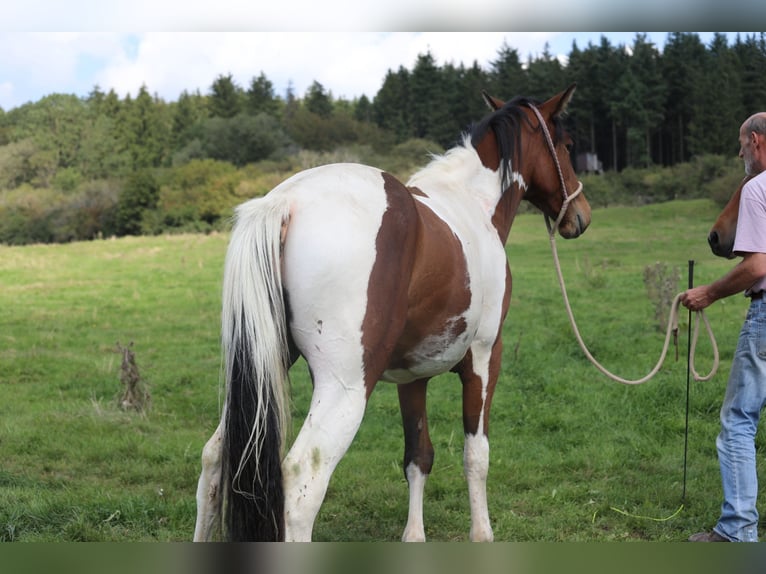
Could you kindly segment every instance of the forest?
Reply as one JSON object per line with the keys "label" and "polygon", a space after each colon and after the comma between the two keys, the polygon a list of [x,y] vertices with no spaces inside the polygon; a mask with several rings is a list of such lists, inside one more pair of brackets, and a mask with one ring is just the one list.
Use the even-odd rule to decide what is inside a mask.
{"label": "forest", "polygon": [[388,69],[377,94],[349,100],[337,98],[317,78],[304,94],[277,94],[264,72],[240,86],[230,74],[213,78],[206,93],[183,91],[176,101],[163,101],[144,84],[135,96],[95,87],[85,96],[55,93],[10,110],[0,110],[0,244],[65,242],[114,236],[225,229],[234,205],[267,191],[297,170],[332,161],[356,161],[377,165],[403,178],[428,161],[428,156],[457,144],[460,134],[487,112],[481,97],[482,89],[505,100],[521,94],[541,99],[558,92],[574,81],[579,85],[565,121],[575,140],[573,159],[589,153],[599,159],[604,173],[586,176],[589,200],[595,205],[645,203],[731,193],[743,170],[736,158],[738,127],[752,112],[766,110],[766,33],[740,34],[733,43],[719,33],[706,45],[696,33],[669,33],[663,46],[657,46],[638,33],[630,45],[612,45],[604,35],[598,44],[573,45],[564,63],[545,50],[540,56],[523,60],[517,49],[503,43],[488,66],[449,63],[438,66],[432,53],[419,54],[411,68]]}

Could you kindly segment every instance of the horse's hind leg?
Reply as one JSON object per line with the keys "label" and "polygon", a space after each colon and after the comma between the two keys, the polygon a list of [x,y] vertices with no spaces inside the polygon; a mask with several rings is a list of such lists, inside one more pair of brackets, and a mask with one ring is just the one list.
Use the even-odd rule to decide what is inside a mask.
{"label": "horse's hind leg", "polygon": [[425,541],[423,517],[423,499],[426,480],[432,469],[434,454],[433,446],[429,436],[426,409],[426,394],[428,378],[397,386],[404,433],[405,448],[403,468],[409,487],[409,506],[408,519],[402,538],[403,542],[420,542]]}
{"label": "horse's hind leg", "polygon": [[202,471],[199,479],[196,497],[197,501],[197,518],[194,536],[194,541],[209,541],[220,527],[221,511],[221,504],[222,500],[220,490],[222,445],[221,444],[221,424],[216,430],[203,449],[202,456]]}
{"label": "horse's hind leg", "polygon": [[470,540],[478,542],[493,540],[493,532],[490,524],[487,500],[486,487],[489,465],[488,425],[490,405],[498,375],[501,350],[501,342],[499,336],[491,352],[478,348],[472,348],[461,365],[459,371],[463,387],[463,418],[465,438],[464,449],[464,471],[468,486],[471,515]]}
{"label": "horse's hind leg", "polygon": [[361,378],[348,383],[341,378],[336,378],[334,373],[326,375],[323,370],[312,369],[314,381],[314,390],[310,408],[300,432],[282,464],[285,499],[284,508],[285,516],[285,541],[310,541],[314,522],[324,498],[333,471],[349,447],[362,421],[366,404],[365,388]]}

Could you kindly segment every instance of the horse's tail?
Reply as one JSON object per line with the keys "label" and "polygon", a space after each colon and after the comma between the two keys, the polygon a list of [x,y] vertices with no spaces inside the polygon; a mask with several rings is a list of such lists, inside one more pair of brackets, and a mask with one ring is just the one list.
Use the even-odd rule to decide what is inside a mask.
{"label": "horse's tail", "polygon": [[276,541],[284,539],[284,500],[281,463],[289,414],[289,388],[287,374],[289,363],[288,341],[281,272],[281,250],[283,234],[289,219],[289,207],[286,202],[258,199],[246,203],[238,208],[226,258],[223,286],[222,335],[225,387],[222,488],[224,496],[223,525],[225,539],[233,541]]}

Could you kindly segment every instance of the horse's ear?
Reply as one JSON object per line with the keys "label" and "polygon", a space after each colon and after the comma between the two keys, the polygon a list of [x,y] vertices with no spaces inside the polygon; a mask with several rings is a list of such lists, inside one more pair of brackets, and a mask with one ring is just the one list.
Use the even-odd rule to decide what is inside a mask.
{"label": "horse's ear", "polygon": [[492,96],[490,96],[487,92],[483,90],[482,93],[483,98],[488,107],[493,111],[496,111],[504,106],[504,102]]}
{"label": "horse's ear", "polygon": [[541,110],[545,110],[551,118],[559,117],[564,114],[569,103],[576,89],[576,83],[572,83],[567,89],[551,98],[540,106]]}

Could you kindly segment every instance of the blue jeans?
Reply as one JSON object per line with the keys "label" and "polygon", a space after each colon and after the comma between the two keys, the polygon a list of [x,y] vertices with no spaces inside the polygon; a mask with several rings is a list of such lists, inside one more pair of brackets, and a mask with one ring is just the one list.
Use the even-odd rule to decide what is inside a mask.
{"label": "blue jeans", "polygon": [[714,529],[719,534],[732,541],[758,542],[758,513],[756,506],[758,487],[755,454],[755,438],[761,411],[766,403],[766,299],[751,301],[739,338],[720,415],[721,431],[716,442],[722,479],[724,501],[721,508],[721,515]]}

